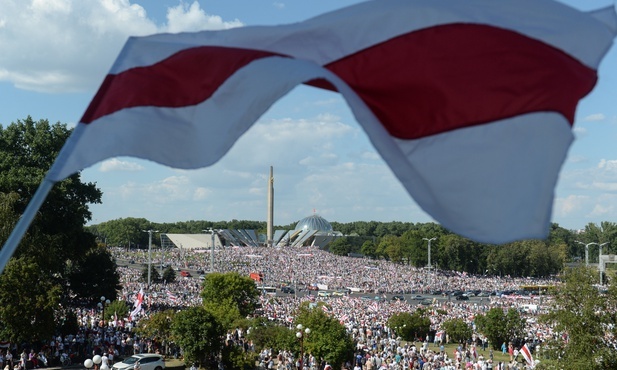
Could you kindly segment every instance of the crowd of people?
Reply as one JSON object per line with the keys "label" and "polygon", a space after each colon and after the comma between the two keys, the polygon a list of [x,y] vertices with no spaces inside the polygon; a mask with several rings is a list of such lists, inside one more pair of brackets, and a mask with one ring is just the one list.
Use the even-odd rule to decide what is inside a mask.
{"label": "crowd of people", "polygon": [[[494,362],[487,348],[486,338],[475,332],[475,317],[494,307],[518,309],[526,320],[525,341],[537,343],[559,334],[537,321],[537,315],[547,310],[547,297],[494,295],[481,300],[461,301],[434,297],[428,302],[423,302],[431,322],[430,335],[413,343],[402,342],[394,329],[387,326],[388,318],[396,312],[415,312],[417,301],[388,299],[393,295],[410,294],[430,294],[437,290],[484,291],[499,291],[518,290],[521,286],[555,284],[552,280],[470,275],[448,271],[431,270],[379,260],[338,256],[315,248],[228,248],[215,251],[214,264],[216,272],[237,272],[248,277],[251,272],[262,272],[263,280],[259,284],[277,287],[291,286],[305,294],[261,294],[259,314],[285,325],[293,326],[297,307],[307,300],[341,322],[354,339],[358,356],[348,364],[348,370],[407,370],[421,367],[425,370],[470,369],[475,370],[515,368],[521,364],[514,358],[508,363]],[[132,308],[140,292],[146,291],[141,310],[130,316],[103,321],[100,309],[74,309],[80,330],[76,333],[52,338],[40,350],[28,349],[20,354],[14,347],[0,352],[0,361],[6,370],[23,370],[52,365],[64,365],[97,355],[104,356],[111,366],[115,358],[122,358],[135,353],[165,351],[165,355],[180,356],[180,349],[173,346],[162,346],[149,338],[140,338],[133,330],[139,321],[154,312],[169,308],[181,309],[201,304],[201,279],[177,275],[174,282],[153,282],[148,288],[141,278],[143,269],[134,268],[135,264],[146,266],[151,263],[163,272],[163,266],[170,266],[178,270],[184,269],[208,271],[211,263],[209,251],[173,249],[148,251],[110,248],[113,257],[122,262],[131,261],[130,267],[122,263],[119,272],[122,288],[117,296]],[[272,364],[281,369],[324,370],[327,364],[309,355],[302,359],[290,352],[272,353],[267,350],[259,354],[265,368]],[[454,318],[462,319],[474,329],[474,336],[453,353],[443,352],[443,345],[449,338],[443,327],[444,322]],[[335,292],[360,292],[322,297],[312,291],[317,287]],[[230,333],[229,342],[244,335]],[[252,343],[244,342],[246,349],[253,349]],[[477,352],[475,345],[483,345]]]}
{"label": "crowd of people", "polygon": [[[342,323],[352,335],[363,358],[361,368],[367,370],[412,368],[421,362],[424,369],[488,369],[513,368],[519,364],[514,360],[509,363],[492,363],[492,359],[467,354],[476,352],[463,347],[456,353],[448,354],[426,347],[427,343],[437,346],[449,338],[442,325],[445,321],[455,318],[462,319],[474,329],[473,343],[483,343],[487,340],[475,332],[475,317],[494,307],[518,309],[525,319],[525,342],[537,343],[560,334],[553,333],[551,327],[539,323],[536,317],[547,309],[548,297],[494,295],[480,301],[465,301],[434,299],[426,306],[430,316],[432,338],[418,338],[419,348],[412,344],[401,345],[392,328],[387,327],[388,318],[395,312],[413,312],[417,303],[403,300],[390,300],[385,297],[394,294],[428,294],[438,290],[445,291],[506,291],[519,290],[522,286],[555,284],[555,280],[472,275],[448,271],[432,270],[378,260],[337,256],[315,248],[230,248],[215,250],[214,265],[217,272],[237,272],[246,276],[255,271],[262,272],[264,279],[260,284],[272,286],[293,286],[298,290],[318,286],[333,291],[345,289],[360,292],[371,296],[348,295],[321,297],[314,294],[272,296],[267,294],[261,296],[262,315],[285,324],[292,325],[297,307],[305,300],[324,301],[323,309]],[[157,250],[149,254],[145,251],[112,248],[112,255],[119,260],[130,260],[138,264],[158,266],[173,266],[178,269],[210,270],[210,251],[172,250]],[[194,278],[178,278],[174,283],[154,283],[150,288],[146,307],[186,307],[201,304],[200,294],[201,280]],[[143,284],[138,277],[143,271],[121,266],[122,297],[131,303]],[[293,367],[292,355],[282,353],[278,362],[279,366]],[[304,364],[313,363],[308,356]]]}

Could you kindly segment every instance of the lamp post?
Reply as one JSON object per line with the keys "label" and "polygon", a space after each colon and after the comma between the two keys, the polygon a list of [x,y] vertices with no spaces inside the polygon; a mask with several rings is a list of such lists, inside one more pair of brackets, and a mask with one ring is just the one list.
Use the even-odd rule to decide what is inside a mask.
{"label": "lamp post", "polygon": [[311,331],[310,328],[304,328],[302,324],[298,324],[296,327],[297,330],[296,335],[300,342],[300,349],[299,370],[302,370],[304,367],[304,342],[305,336],[309,335]]}
{"label": "lamp post", "polygon": [[430,284],[428,285],[432,285],[432,280],[431,267],[432,269],[431,262],[431,243],[432,241],[438,239],[435,237],[431,238],[424,238],[422,239],[428,241],[428,264],[427,266],[429,270],[430,280]]}
{"label": "lamp post", "polygon": [[102,357],[100,355],[97,355],[93,356],[92,360],[95,369],[99,369],[99,365],[100,365],[102,361]]}
{"label": "lamp post", "polygon": [[[97,306],[102,309],[102,321],[103,325],[102,330],[102,340],[104,346],[105,340],[105,333],[106,329],[105,324],[105,306],[109,304],[110,304],[110,300],[105,298],[105,296],[101,296],[100,299],[101,302],[98,303]],[[95,361],[94,362],[95,364],[99,364]]]}
{"label": "lamp post", "polygon": [[600,284],[601,287],[603,284],[603,279],[604,265],[601,260],[602,252],[602,247],[607,244],[609,244],[608,242],[604,242],[606,243],[599,244],[599,256],[598,260],[599,266]]}
{"label": "lamp post", "polygon": [[604,243],[600,245],[600,244],[596,242],[584,243],[580,241],[576,241],[576,242],[585,246],[585,266],[588,267],[589,263],[589,246],[592,245],[599,245],[600,247],[603,245],[608,244],[609,243]]}
{"label": "lamp post", "polygon": [[208,229],[203,231],[211,234],[211,247],[210,266],[210,271],[211,273],[214,272],[214,251],[215,239],[215,235],[216,231],[212,228]]}
{"label": "lamp post", "polygon": [[150,288],[151,280],[151,269],[152,257],[151,253],[152,239],[152,233],[154,232],[158,232],[158,230],[154,230],[150,229],[151,230],[142,230],[142,232],[147,232],[149,235],[148,259],[148,288]]}
{"label": "lamp post", "polygon": [[90,370],[94,365],[94,363],[92,359],[86,359],[83,364],[86,369]]}

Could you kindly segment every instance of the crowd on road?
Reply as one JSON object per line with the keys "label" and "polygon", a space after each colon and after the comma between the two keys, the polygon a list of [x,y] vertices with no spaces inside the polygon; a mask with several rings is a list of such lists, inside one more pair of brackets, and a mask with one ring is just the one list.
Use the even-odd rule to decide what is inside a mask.
{"label": "crowd on road", "polygon": [[[448,338],[442,327],[443,322],[453,318],[461,318],[474,328],[474,318],[493,307],[512,308],[519,310],[526,320],[525,341],[537,343],[555,335],[548,326],[538,323],[536,316],[546,310],[547,297],[494,295],[481,301],[456,301],[434,298],[426,307],[430,315],[432,337],[418,339],[419,347],[401,346],[393,332],[386,324],[389,317],[396,312],[413,312],[417,303],[403,300],[390,300],[385,297],[394,294],[428,294],[435,291],[513,291],[529,285],[554,285],[554,280],[472,275],[448,271],[432,270],[378,260],[337,256],[315,248],[291,249],[265,248],[228,248],[214,251],[214,264],[216,272],[237,272],[248,277],[251,272],[263,272],[264,280],[261,284],[272,286],[292,285],[298,289],[307,289],[313,286],[327,286],[329,290],[350,289],[371,295],[362,297],[350,295],[321,297],[314,294],[272,296],[265,294],[261,296],[262,315],[292,326],[295,310],[303,301],[324,302],[323,309],[344,324],[353,336],[359,352],[371,359],[360,367],[366,370],[405,369],[415,361],[426,363],[422,369],[498,369],[499,364],[493,364],[487,359],[464,355],[475,352],[465,348],[453,354],[440,353],[424,346],[428,343],[435,345]],[[194,271],[211,269],[210,251],[171,250],[142,251],[111,248],[113,256],[119,260],[129,260],[136,264],[159,266],[167,265]],[[200,280],[195,278],[178,278],[174,283],[153,283],[146,299],[146,308],[186,307],[200,304]],[[131,303],[143,284],[138,277],[143,271],[121,266],[122,298]],[[484,343],[486,339],[475,333],[473,343]],[[503,368],[512,368],[519,363],[502,364]]]}

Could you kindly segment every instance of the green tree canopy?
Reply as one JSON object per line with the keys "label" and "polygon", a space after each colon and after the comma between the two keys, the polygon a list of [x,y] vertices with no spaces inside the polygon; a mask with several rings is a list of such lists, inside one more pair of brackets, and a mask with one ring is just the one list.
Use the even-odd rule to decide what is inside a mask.
{"label": "green tree canopy", "polygon": [[[79,172],[58,183],[51,189],[9,264],[0,278],[0,285],[4,286],[4,296],[0,298],[0,326],[4,331],[5,337],[28,342],[40,339],[47,339],[55,330],[55,326],[67,325],[69,318],[62,310],[74,292],[70,289],[78,282],[70,279],[71,272],[78,268],[87,252],[96,246],[94,236],[85,230],[84,226],[91,218],[89,203],[100,203],[102,194],[93,183],[83,183]],[[71,132],[65,125],[59,123],[52,125],[46,120],[35,121],[30,117],[0,128],[0,217],[3,221],[0,232],[2,244],[26,207]],[[92,282],[104,276],[96,276],[92,272]]]}
{"label": "green tree canopy", "polygon": [[59,304],[62,287],[48,278],[44,271],[34,258],[21,257],[11,259],[7,264],[0,280],[0,337],[15,343],[19,343],[46,340],[53,335],[57,325],[60,326],[55,317],[55,311]]}
{"label": "green tree canopy", "polygon": [[153,313],[153,314],[139,321],[136,332],[144,337],[151,338],[157,342],[164,343],[172,334],[172,324],[176,314],[176,310],[166,310]]}
{"label": "green tree canopy", "polygon": [[312,309],[308,307],[307,303],[299,308],[296,318],[296,323],[310,329],[310,334],[304,336],[304,349],[305,353],[310,353],[314,355],[316,359],[324,359],[330,363],[334,369],[340,369],[345,360],[350,358],[353,354],[354,345],[351,336],[347,332],[345,327],[335,318],[327,315],[323,310],[318,308]]}
{"label": "green tree canopy", "polygon": [[443,327],[450,339],[457,343],[464,343],[472,337],[473,331],[471,327],[462,319],[458,318],[454,318],[446,321],[443,323]]}
{"label": "green tree canopy", "polygon": [[81,302],[84,300],[90,303],[97,303],[102,295],[111,301],[117,299],[117,292],[121,289],[120,280],[115,261],[108,250],[103,247],[98,246],[88,250],[84,256],[69,265],[67,269],[71,292],[77,296]]}
{"label": "green tree canopy", "polygon": [[541,321],[552,326],[555,333],[568,335],[568,342],[558,338],[543,345],[543,353],[547,358],[540,360],[545,364],[543,368],[578,369],[612,369],[617,368],[617,354],[613,346],[605,338],[617,335],[617,317],[614,312],[617,305],[617,289],[612,284],[607,294],[599,294],[598,290],[594,285],[597,280],[596,274],[586,267],[580,267],[566,270],[564,276],[565,283],[557,289],[551,310],[541,317]]}
{"label": "green tree canopy", "polygon": [[172,283],[176,281],[177,275],[176,273],[171,266],[169,266],[163,271],[162,280],[168,283]]}
{"label": "green tree canopy", "polygon": [[266,348],[270,348],[275,351],[288,350],[292,351],[296,354],[299,350],[299,344],[295,332],[287,327],[260,317],[253,320],[247,334],[248,339],[252,340],[255,346],[256,351],[260,351]]}
{"label": "green tree canopy", "polygon": [[148,270],[150,270],[150,283],[158,283],[162,281],[161,276],[156,268],[156,266],[152,264],[149,269],[146,265],[142,270],[140,280],[145,283],[148,283]]}
{"label": "green tree canopy", "polygon": [[[35,228],[48,237],[45,245],[21,244],[14,256],[27,255],[36,257],[41,267],[53,273],[62,273],[65,265],[57,262],[69,260],[81,255],[95,244],[92,235],[84,230],[84,225],[92,218],[88,204],[101,202],[102,193],[96,187],[94,183],[82,183],[79,172],[58,183],[53,187],[39,210],[40,217],[34,219],[31,228]],[[17,214],[22,214],[25,208],[72,131],[66,125],[58,123],[51,126],[47,120],[35,121],[30,117],[0,128],[0,193],[14,193],[19,194],[12,206]]]}
{"label": "green tree canopy", "polygon": [[172,322],[171,329],[173,339],[182,349],[186,364],[197,363],[208,369],[217,369],[216,358],[220,353],[223,345],[222,339],[225,333],[225,329],[220,324],[215,317],[202,307],[191,307],[176,314]]}
{"label": "green tree canopy", "polygon": [[498,349],[504,341],[507,344],[518,338],[522,338],[522,335],[524,327],[524,322],[517,310],[513,308],[509,308],[505,314],[503,308],[495,307],[497,308],[492,308],[484,315],[478,315],[475,319],[478,331],[486,336],[494,349]]}
{"label": "green tree canopy", "polygon": [[350,243],[348,241],[346,237],[342,237],[337,239],[328,244],[328,248],[331,253],[342,256],[346,256],[348,253],[352,252],[352,247]]}
{"label": "green tree canopy", "polygon": [[387,323],[388,327],[393,328],[394,332],[404,340],[409,341],[414,341],[420,338],[424,338],[429,333],[430,327],[430,320],[423,310],[416,310],[414,313],[404,312],[395,313],[389,318]]}
{"label": "green tree canopy", "polygon": [[207,274],[203,283],[201,295],[204,305],[211,303],[218,304],[221,302],[228,302],[238,310],[240,316],[245,317],[254,312],[260,294],[253,280],[236,272],[229,273],[213,273]]}

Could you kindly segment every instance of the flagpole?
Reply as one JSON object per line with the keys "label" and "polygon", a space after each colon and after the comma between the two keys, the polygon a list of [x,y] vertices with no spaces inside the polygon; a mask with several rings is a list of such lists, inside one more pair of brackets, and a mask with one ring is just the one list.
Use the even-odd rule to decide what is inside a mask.
{"label": "flagpole", "polygon": [[10,235],[0,251],[0,275],[3,272],[6,265],[14,253],[16,249],[47,196],[53,187],[55,183],[46,177],[41,183]]}

